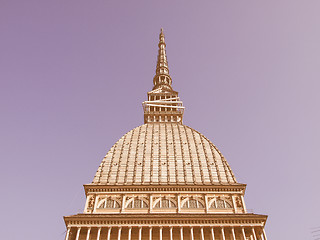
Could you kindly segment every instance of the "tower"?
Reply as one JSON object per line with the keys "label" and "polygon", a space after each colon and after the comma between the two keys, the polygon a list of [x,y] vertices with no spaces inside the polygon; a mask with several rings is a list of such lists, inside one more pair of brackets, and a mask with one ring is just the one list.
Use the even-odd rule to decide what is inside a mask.
{"label": "tower", "polygon": [[148,94],[147,101],[143,102],[144,116],[144,124],[128,132],[114,144],[102,161],[91,184],[84,185],[86,201],[83,213],[64,217],[67,229],[66,240],[151,240],[155,239],[166,240],[210,240],[267,240],[264,228],[268,216],[247,212],[244,200],[246,185],[237,182],[231,168],[222,154],[212,142],[199,132],[183,124],[184,107],[178,96],[178,92],[172,90],[172,80],[169,72],[164,34],[161,28],[158,45],[159,49],[155,76],[153,80],[154,87]]}

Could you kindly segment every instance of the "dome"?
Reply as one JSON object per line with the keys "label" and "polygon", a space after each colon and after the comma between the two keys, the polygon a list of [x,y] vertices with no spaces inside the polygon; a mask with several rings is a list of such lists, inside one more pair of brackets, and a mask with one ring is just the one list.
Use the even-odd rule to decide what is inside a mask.
{"label": "dome", "polygon": [[236,180],[229,165],[219,150],[213,144],[213,143],[200,133],[193,129],[183,124],[170,122],[166,123],[148,123],[135,128],[127,133],[114,144],[102,161],[94,178],[92,184],[103,185],[188,185],[237,184]]}

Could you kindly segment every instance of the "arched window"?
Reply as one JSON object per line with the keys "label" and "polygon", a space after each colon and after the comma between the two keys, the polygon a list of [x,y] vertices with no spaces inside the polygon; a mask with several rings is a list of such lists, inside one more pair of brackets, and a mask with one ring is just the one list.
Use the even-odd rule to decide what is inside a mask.
{"label": "arched window", "polygon": [[204,207],[203,203],[196,199],[189,199],[183,204],[182,208],[194,208],[192,209],[199,208],[204,208]]}
{"label": "arched window", "polygon": [[98,208],[101,209],[113,209],[120,208],[120,203],[115,200],[110,198],[107,198],[103,200],[98,204]]}
{"label": "arched window", "polygon": [[162,198],[156,203],[155,208],[176,208],[176,204],[171,200],[167,198]]}
{"label": "arched window", "polygon": [[147,202],[139,198],[132,198],[128,205],[127,204],[127,208],[134,209],[148,208],[148,204],[146,203]]}
{"label": "arched window", "polygon": [[210,206],[210,208],[222,209],[227,208],[232,208],[231,204],[225,200],[220,199],[216,199],[215,202],[214,200]]}

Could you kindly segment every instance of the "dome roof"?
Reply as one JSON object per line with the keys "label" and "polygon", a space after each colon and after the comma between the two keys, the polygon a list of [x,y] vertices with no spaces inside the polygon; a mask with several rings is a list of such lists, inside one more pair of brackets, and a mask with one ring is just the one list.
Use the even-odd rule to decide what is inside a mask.
{"label": "dome roof", "polygon": [[177,123],[147,123],[131,130],[115,143],[104,158],[93,180],[93,184],[110,185],[198,185],[223,184],[237,184],[236,180],[229,165],[219,150],[205,136],[193,129],[185,125]]}

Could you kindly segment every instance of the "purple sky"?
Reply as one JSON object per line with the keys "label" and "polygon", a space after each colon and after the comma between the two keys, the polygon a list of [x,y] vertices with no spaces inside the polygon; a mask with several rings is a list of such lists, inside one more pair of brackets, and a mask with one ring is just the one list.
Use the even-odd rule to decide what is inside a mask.
{"label": "purple sky", "polygon": [[307,240],[316,239],[311,235],[312,228],[320,227],[319,181],[320,95],[320,0],[217,1],[177,1],[38,0],[0,0],[0,114],[1,203],[1,238],[13,240],[23,239],[32,240],[40,239],[51,240],[64,239],[65,228],[62,216],[82,212],[84,205],[83,184],[90,183],[102,159],[112,145],[126,132],[143,123],[142,101],[146,100],[146,92],[151,90],[156,63],[158,36],[161,26],[165,31],[168,58],[174,89],[179,92],[186,108],[184,122],[207,136],[225,155],[239,182],[247,184],[246,201],[247,207],[255,212],[269,215],[266,228],[270,240],[288,239]]}

